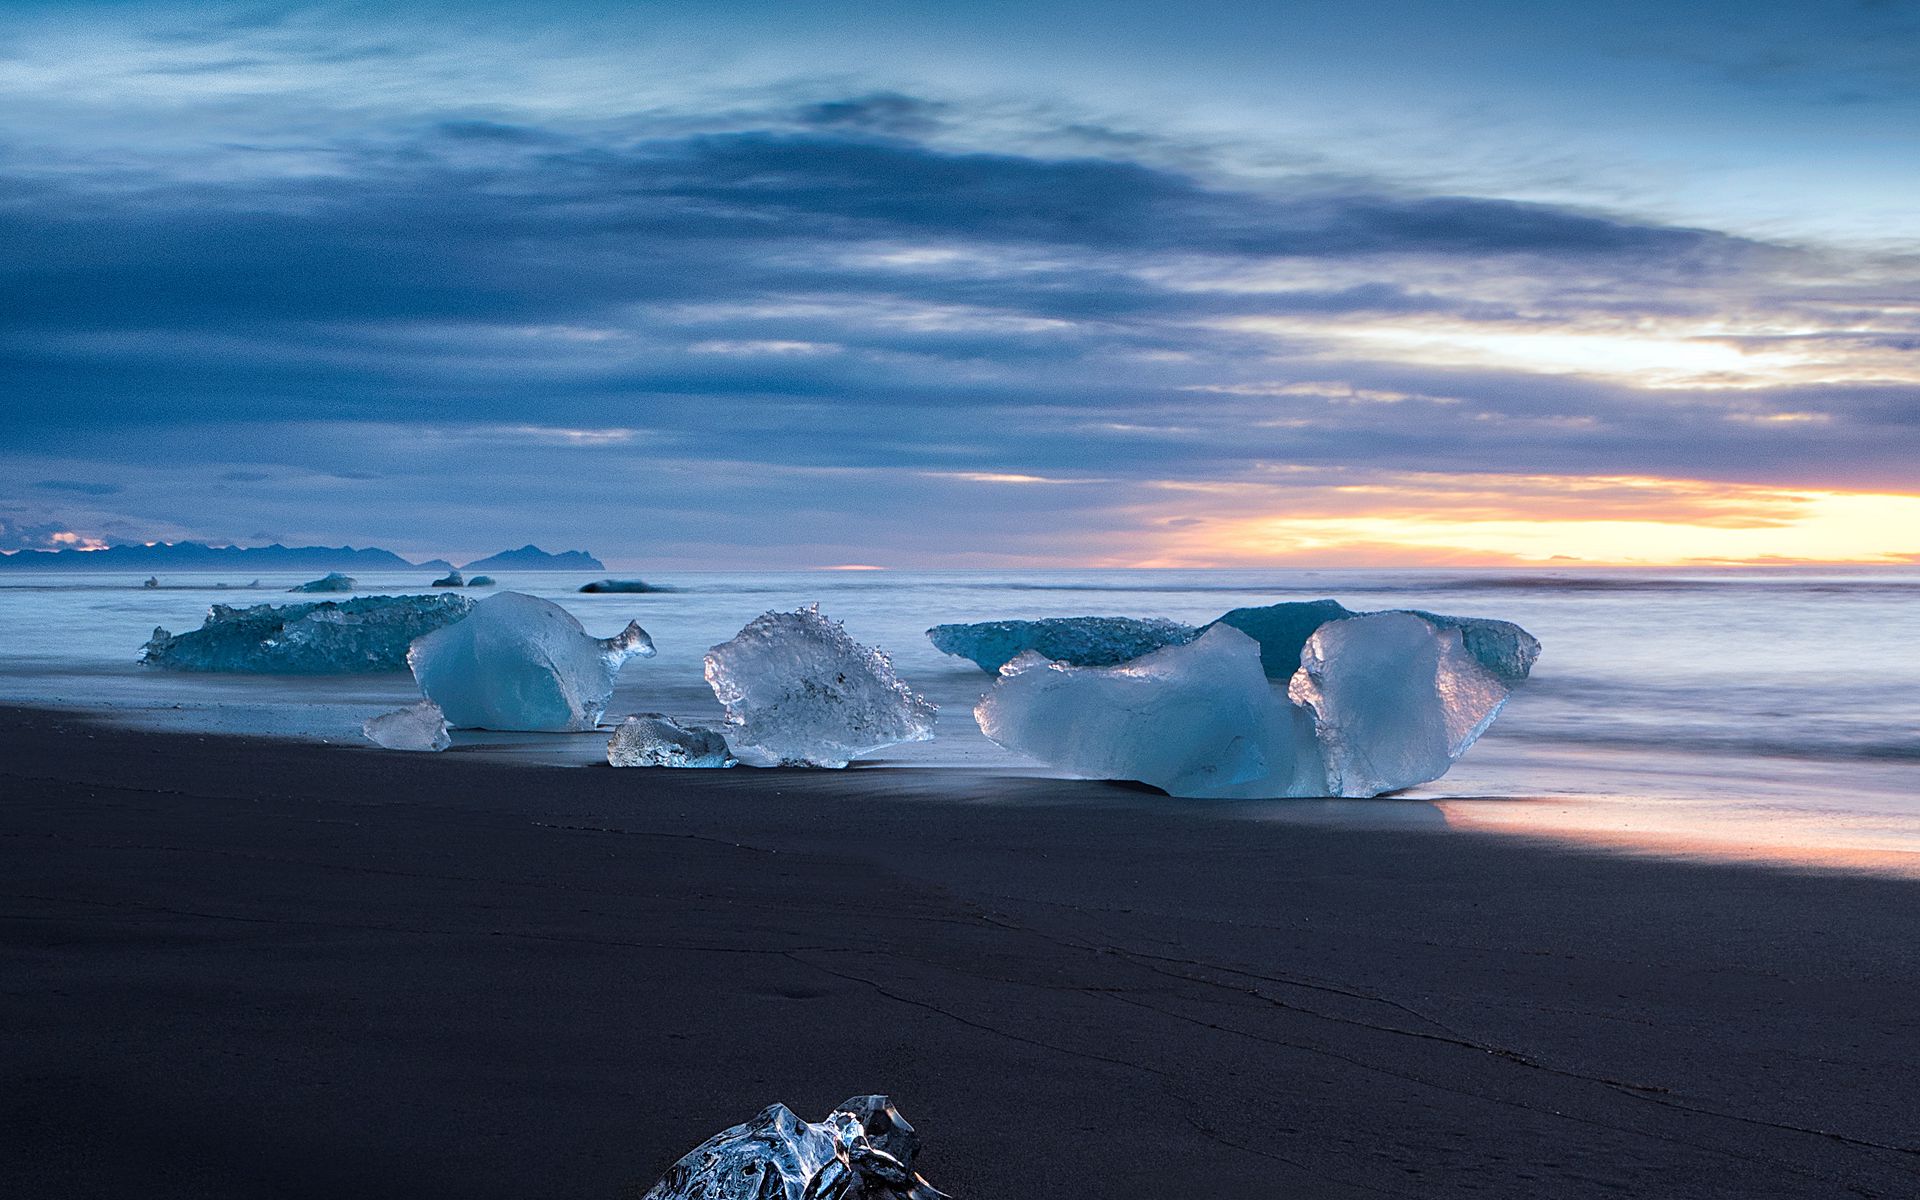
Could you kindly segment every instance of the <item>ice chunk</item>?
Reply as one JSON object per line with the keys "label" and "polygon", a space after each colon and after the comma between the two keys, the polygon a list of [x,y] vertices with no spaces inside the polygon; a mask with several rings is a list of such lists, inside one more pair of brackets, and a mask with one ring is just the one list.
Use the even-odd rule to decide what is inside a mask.
{"label": "ice chunk", "polygon": [[659,585],[651,584],[642,580],[604,579],[590,582],[580,587],[579,592],[587,594],[635,594],[666,592],[674,589]]}
{"label": "ice chunk", "polygon": [[452,570],[445,576],[432,582],[432,586],[438,588],[459,588],[467,585],[459,570]]}
{"label": "ice chunk", "polygon": [[1035,651],[1050,660],[1083,666],[1108,666],[1127,661],[1168,645],[1184,644],[1199,636],[1199,629],[1172,620],[1087,616],[1033,620],[1007,620],[968,624],[939,625],[927,630],[927,638],[943,653],[972,660],[983,669],[993,673],[1024,652]]}
{"label": "ice chunk", "polygon": [[1031,650],[1000,669],[1000,678],[974,709],[980,728],[991,740],[1084,778],[1139,780],[1181,797],[1320,795],[1327,791],[1310,714],[1280,696],[1261,668],[1258,642],[1231,626],[1215,625],[1191,643],[1164,647],[1115,667],[1081,667],[1054,662]]}
{"label": "ice chunk", "polygon": [[772,1104],[751,1120],[716,1134],[675,1163],[640,1200],[946,1200],[943,1195],[912,1170],[918,1150],[917,1134],[884,1095],[850,1098],[819,1124],[805,1122],[783,1104]]}
{"label": "ice chunk", "polygon": [[1300,665],[1301,651],[1310,635],[1325,622],[1352,616],[1350,611],[1331,598],[1312,601],[1284,602],[1266,606],[1237,608],[1223,615],[1214,623],[1233,627],[1251,636],[1259,643],[1262,666],[1269,679],[1288,681]]}
{"label": "ice chunk", "polygon": [[495,586],[496,582],[491,576],[485,575],[477,575],[467,582],[467,586],[471,588],[490,587]]}
{"label": "ice chunk", "polygon": [[727,712],[727,740],[739,761],[756,766],[791,765],[843,767],[856,756],[893,744],[931,739],[936,707],[908,688],[895,674],[887,655],[852,641],[840,623],[821,615],[816,605],[793,612],[768,612],[752,621],[731,641],[712,647],[705,657],[705,677]]}
{"label": "ice chunk", "polygon": [[143,661],[150,666],[175,670],[299,674],[323,674],[404,670],[408,645],[416,638],[463,619],[475,602],[460,595],[427,595],[358,597],[350,600],[239,607],[215,604],[200,629],[175,636],[158,627],[143,650]]}
{"label": "ice chunk", "polygon": [[621,767],[725,768],[737,765],[723,736],[710,728],[683,726],[663,714],[645,713],[630,716],[617,728],[608,742],[607,755],[610,766]]}
{"label": "ice chunk", "polygon": [[413,705],[369,719],[363,725],[363,733],[367,738],[386,749],[410,751],[443,751],[450,747],[451,741],[445,716],[439,707],[430,700],[423,700]]}
{"label": "ice chunk", "polygon": [[357,589],[357,582],[354,578],[338,572],[331,572],[320,579],[298,585],[287,590],[296,593],[322,593],[351,592]]}
{"label": "ice chunk", "polygon": [[417,640],[406,656],[423,693],[441,706],[453,727],[506,730],[575,731],[594,728],[608,703],[620,667],[629,657],[653,655],[653,642],[636,621],[614,638],[593,639],[569,612],[546,600],[507,590],[474,604],[468,618]]}
{"label": "ice chunk", "polygon": [[1417,610],[1408,610],[1410,614],[1426,620],[1437,627],[1459,629],[1465,649],[1481,664],[1510,686],[1527,679],[1541,649],[1541,643],[1523,628],[1511,622],[1482,618],[1467,618],[1443,615]]}
{"label": "ice chunk", "polygon": [[1491,723],[1510,693],[1504,681],[1465,648],[1461,628],[1440,626],[1412,613],[1387,611],[1325,623],[1310,636],[1302,652],[1302,664],[1289,685],[1290,699],[1311,709],[1324,756],[1330,795],[1371,796],[1439,778]]}

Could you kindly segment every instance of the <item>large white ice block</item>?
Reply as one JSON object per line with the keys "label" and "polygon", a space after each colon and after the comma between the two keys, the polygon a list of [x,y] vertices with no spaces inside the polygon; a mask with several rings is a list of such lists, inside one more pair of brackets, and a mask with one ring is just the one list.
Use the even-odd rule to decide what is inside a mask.
{"label": "large white ice block", "polygon": [[629,657],[653,655],[653,642],[636,621],[612,638],[592,638],[566,609],[542,599],[508,590],[479,601],[464,620],[416,640],[408,652],[408,661],[423,693],[443,709],[452,727],[542,731],[576,731],[594,728],[606,708],[621,666]]}
{"label": "large white ice block", "polygon": [[726,740],[739,761],[754,766],[793,765],[842,767],[857,756],[896,743],[929,740],[937,708],[899,680],[886,654],[855,642],[838,622],[821,615],[817,605],[791,612],[768,612],[752,621],[731,641],[712,647],[705,657],[705,677],[727,713]]}
{"label": "large white ice block", "polygon": [[1373,796],[1439,778],[1491,723],[1510,693],[1504,681],[1465,648],[1461,628],[1443,628],[1412,613],[1388,611],[1324,623],[1309,637],[1301,654],[1301,665],[1288,686],[1291,699],[1311,709],[1325,761],[1330,795]]}
{"label": "large white ice block", "polygon": [[1004,666],[995,684],[974,711],[981,730],[993,741],[1083,778],[1137,780],[1182,797],[1320,795],[1326,790],[1310,715],[1281,696],[1262,671],[1258,642],[1235,628],[1218,624],[1190,643],[1165,647],[1115,667],[1081,667],[1054,662],[1030,651]]}

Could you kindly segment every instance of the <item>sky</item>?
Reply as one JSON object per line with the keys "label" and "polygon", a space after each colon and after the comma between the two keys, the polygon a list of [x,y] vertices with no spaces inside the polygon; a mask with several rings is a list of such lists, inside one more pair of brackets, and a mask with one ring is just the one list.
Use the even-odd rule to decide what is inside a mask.
{"label": "sky", "polygon": [[1551,0],[920,3],[185,4],[0,2],[0,550],[158,540],[370,545],[457,561],[529,542],[642,568],[1536,565],[1920,560],[1920,0],[1556,3]]}

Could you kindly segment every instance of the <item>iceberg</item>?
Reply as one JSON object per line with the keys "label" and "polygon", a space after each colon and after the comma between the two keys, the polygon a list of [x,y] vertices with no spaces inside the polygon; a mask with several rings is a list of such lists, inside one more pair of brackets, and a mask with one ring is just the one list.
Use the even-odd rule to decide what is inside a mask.
{"label": "iceberg", "polygon": [[490,587],[495,586],[496,582],[491,576],[485,575],[476,575],[469,580],[466,585],[470,588]]}
{"label": "iceberg", "polygon": [[821,1123],[806,1123],[783,1104],[773,1104],[748,1121],[720,1132],[677,1161],[640,1200],[947,1200],[912,1168],[920,1146],[917,1133],[885,1096],[875,1095],[847,1099]]}
{"label": "iceberg", "polygon": [[238,607],[214,604],[200,629],[176,635],[158,627],[142,650],[142,660],[149,666],[170,670],[294,674],[328,674],[405,670],[408,645],[415,639],[463,619],[475,603],[462,595],[361,596],[350,600]]}
{"label": "iceberg", "polygon": [[364,735],[379,746],[391,750],[436,752],[448,749],[452,745],[447,723],[441,709],[430,700],[424,700],[413,705],[369,719],[362,726]]}
{"label": "iceberg", "polygon": [[292,593],[322,593],[351,592],[357,589],[357,580],[339,572],[331,572],[323,577],[288,589]]}
{"label": "iceberg", "polygon": [[1035,651],[1050,660],[1081,666],[1110,666],[1133,659],[1167,645],[1184,644],[1199,636],[1199,629],[1172,620],[1089,616],[939,625],[926,631],[926,636],[941,653],[969,659],[991,674],[1026,651]]}
{"label": "iceberg", "polygon": [[610,765],[617,767],[725,768],[737,765],[723,736],[710,728],[683,726],[663,714],[643,713],[627,717],[611,736],[607,746],[607,757]]}
{"label": "iceberg", "polygon": [[434,580],[431,586],[438,588],[459,588],[467,585],[459,570],[452,570],[444,577]]}
{"label": "iceberg", "polygon": [[[1181,797],[1373,796],[1437,779],[1486,731],[1540,652],[1537,640],[1512,623],[1401,612],[1353,614],[1312,625],[1328,601],[1237,611],[1250,633],[1223,618],[1190,643],[1168,646],[1114,667],[1078,667],[1029,651],[1002,667],[999,678],[974,709],[979,727],[993,741],[1080,777],[1139,780]],[[1297,664],[1280,684],[1271,655],[1293,646]]]}
{"label": "iceberg", "polygon": [[584,594],[638,594],[667,592],[675,590],[662,585],[651,584],[643,580],[601,579],[581,586],[578,591]]}
{"label": "iceberg", "polygon": [[1137,780],[1182,797],[1227,797],[1324,794],[1325,784],[1311,714],[1280,696],[1261,668],[1259,643],[1229,626],[1213,626],[1192,642],[1164,647],[1115,667],[1085,667],[1052,661],[1031,650],[1004,666],[996,683],[975,708],[976,721],[989,739],[1080,777]]}
{"label": "iceberg", "polygon": [[416,640],[406,658],[423,693],[442,708],[452,727],[539,731],[578,731],[595,728],[610,699],[620,666],[629,658],[654,655],[653,642],[636,621],[613,638],[593,639],[570,613],[549,601],[507,590],[474,604],[467,618]]}
{"label": "iceberg", "polygon": [[1301,665],[1288,685],[1289,698],[1310,710],[1325,760],[1328,795],[1372,796],[1436,779],[1488,728],[1510,694],[1504,679],[1466,648],[1461,627],[1445,627],[1409,612],[1384,612],[1329,622],[1312,633],[1303,649]]}
{"label": "iceberg", "polygon": [[840,623],[823,616],[815,605],[792,612],[768,612],[750,622],[734,639],[711,648],[705,656],[705,677],[727,713],[726,740],[739,761],[754,766],[799,765],[842,768],[854,757],[892,744],[931,739],[937,708],[898,679],[886,654],[853,641]]}

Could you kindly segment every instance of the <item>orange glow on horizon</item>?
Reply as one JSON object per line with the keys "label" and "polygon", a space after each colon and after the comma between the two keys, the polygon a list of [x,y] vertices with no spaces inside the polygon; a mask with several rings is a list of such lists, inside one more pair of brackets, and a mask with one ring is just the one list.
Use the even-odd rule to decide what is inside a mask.
{"label": "orange glow on horizon", "polygon": [[1781,488],[1642,477],[1462,477],[1450,480],[1410,476],[1376,482],[1323,486],[1162,484],[1183,511],[1148,519],[1156,552],[1136,566],[1190,566],[1295,563],[1485,566],[1535,565],[1600,566],[1774,565],[1809,563],[1876,565],[1920,564],[1920,495]]}

